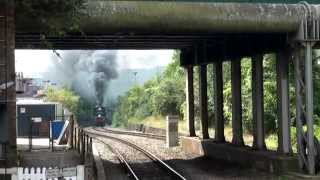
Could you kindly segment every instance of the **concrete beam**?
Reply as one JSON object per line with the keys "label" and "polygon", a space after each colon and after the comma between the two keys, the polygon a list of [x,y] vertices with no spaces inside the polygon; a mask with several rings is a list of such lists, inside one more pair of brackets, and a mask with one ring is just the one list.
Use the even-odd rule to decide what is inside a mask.
{"label": "concrete beam", "polygon": [[186,82],[186,96],[187,112],[188,126],[189,132],[189,136],[196,136],[195,130],[194,111],[194,94],[193,77],[193,66],[187,66],[186,68],[185,66]]}
{"label": "concrete beam", "polygon": [[215,70],[214,89],[214,98],[215,118],[215,141],[220,142],[225,142],[224,129],[224,124],[223,105],[223,78],[222,63],[221,61],[217,61],[216,63],[215,61]]}
{"label": "concrete beam", "polygon": [[302,72],[302,52],[300,48],[296,48],[295,50],[294,59],[294,72],[295,82],[296,112],[296,128],[297,134],[296,132],[297,143],[297,147],[299,164],[301,169],[305,166],[306,166],[307,161],[307,157],[305,155],[305,146],[303,125],[304,117],[304,105],[303,101],[304,93],[304,87],[303,89],[304,84]]}
{"label": "concrete beam", "polygon": [[231,62],[231,77],[232,97],[232,133],[233,131],[232,143],[239,146],[243,146],[244,144],[243,136],[242,117],[242,111],[241,90],[241,59],[236,59],[232,61]]}
{"label": "concrete beam", "polygon": [[289,60],[291,57],[291,52],[288,50],[286,50],[281,52],[277,53],[276,66],[277,81],[278,111],[278,145],[278,151],[285,154],[289,154],[292,153],[291,141],[290,132],[290,127],[291,121],[290,123],[289,104],[289,81],[288,77],[289,69]]}
{"label": "concrete beam", "polygon": [[202,128],[202,133],[203,139],[207,139],[209,138],[208,127],[208,107],[207,103],[208,99],[207,92],[207,65],[200,65],[199,68],[199,86],[200,110],[200,116]]}
{"label": "concrete beam", "polygon": [[256,149],[261,150],[265,150],[266,148],[265,140],[264,123],[264,113],[263,82],[263,55],[257,55],[253,57],[252,58],[252,93],[253,123],[253,147]]}
{"label": "concrete beam", "polygon": [[[214,33],[218,32],[222,33],[235,32],[241,33],[260,32],[269,33],[292,32],[296,31],[302,19],[304,19],[307,12],[304,4],[272,4],[228,3],[192,2],[181,2],[139,1],[89,1],[84,4],[83,14],[79,15],[81,20],[79,23],[81,30],[86,33],[160,33],[176,33],[180,34],[195,33]],[[17,32],[35,32],[44,31],[46,27],[43,23],[43,19],[24,14],[24,12],[16,12],[17,22]],[[68,29],[69,21],[64,15],[59,17],[48,17],[47,22],[55,22],[62,28]],[[319,17],[320,6],[312,5],[311,9],[316,17]],[[23,7],[18,8],[23,10]]]}
{"label": "concrete beam", "polygon": [[313,94],[313,90],[312,63],[312,50],[313,42],[306,42],[305,45],[305,95],[306,97],[305,102],[306,114],[305,112],[307,127],[307,147],[308,151],[307,155],[308,161],[308,173],[314,175],[316,170],[315,167],[316,152],[314,140],[314,132],[313,107],[314,109],[313,102],[313,98],[314,98]]}

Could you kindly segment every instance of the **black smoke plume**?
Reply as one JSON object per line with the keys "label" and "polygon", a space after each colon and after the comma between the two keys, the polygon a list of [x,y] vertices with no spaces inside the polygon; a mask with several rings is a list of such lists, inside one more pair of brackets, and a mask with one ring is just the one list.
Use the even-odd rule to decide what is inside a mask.
{"label": "black smoke plume", "polygon": [[64,51],[55,53],[52,59],[52,68],[49,69],[49,71],[45,77],[61,86],[66,86],[71,87],[79,94],[83,97],[92,102],[94,101],[100,105],[104,103],[104,98],[107,93],[109,84],[111,80],[118,77],[116,60],[117,56],[117,51]]}

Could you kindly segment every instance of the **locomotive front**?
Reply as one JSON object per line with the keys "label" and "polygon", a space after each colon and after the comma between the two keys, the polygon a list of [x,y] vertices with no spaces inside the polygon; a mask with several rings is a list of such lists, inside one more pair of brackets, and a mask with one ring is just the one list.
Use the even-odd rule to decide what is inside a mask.
{"label": "locomotive front", "polygon": [[106,112],[104,107],[100,106],[96,106],[95,111],[95,122],[96,126],[105,126],[106,120]]}

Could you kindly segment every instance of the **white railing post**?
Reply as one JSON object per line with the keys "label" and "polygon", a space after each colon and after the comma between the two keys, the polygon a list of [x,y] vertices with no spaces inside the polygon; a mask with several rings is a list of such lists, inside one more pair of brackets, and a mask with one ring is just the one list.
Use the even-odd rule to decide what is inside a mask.
{"label": "white railing post", "polygon": [[84,165],[78,165],[77,168],[77,180],[84,180]]}

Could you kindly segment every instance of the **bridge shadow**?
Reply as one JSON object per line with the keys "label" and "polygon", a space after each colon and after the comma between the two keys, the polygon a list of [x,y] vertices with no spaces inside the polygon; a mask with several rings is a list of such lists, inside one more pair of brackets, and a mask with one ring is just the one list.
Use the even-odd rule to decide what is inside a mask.
{"label": "bridge shadow", "polygon": [[278,179],[277,175],[273,174],[250,167],[246,166],[236,163],[232,163],[228,161],[217,159],[211,158],[204,156],[200,156],[195,158],[186,160],[176,159],[170,160],[166,162],[171,165],[180,172],[185,172],[186,176],[191,179],[261,179]]}
{"label": "bridge shadow", "polygon": [[[278,175],[268,173],[263,171],[252,168],[246,167],[242,165],[236,163],[232,163],[228,162],[203,156],[199,156],[194,158],[188,159],[173,159],[164,161],[168,164],[178,172],[188,179],[200,180],[223,179],[223,180],[228,179],[257,179],[262,180],[279,179]],[[122,165],[118,162],[104,159],[102,161],[104,166],[105,172],[107,179],[117,179],[122,180],[130,179],[127,175]],[[141,162],[137,163],[133,163],[131,167],[142,166],[150,168],[155,165],[151,162]],[[169,177],[159,176],[155,171],[154,173],[152,179],[170,179]],[[151,177],[152,175],[146,175]]]}

